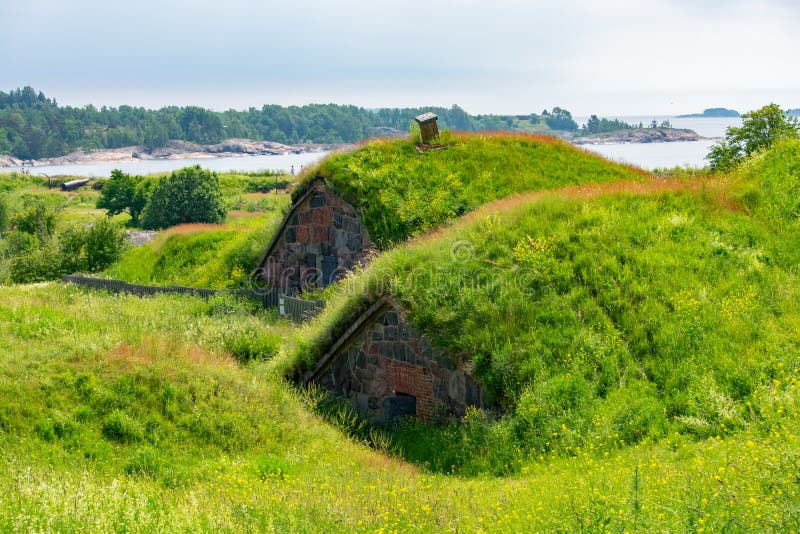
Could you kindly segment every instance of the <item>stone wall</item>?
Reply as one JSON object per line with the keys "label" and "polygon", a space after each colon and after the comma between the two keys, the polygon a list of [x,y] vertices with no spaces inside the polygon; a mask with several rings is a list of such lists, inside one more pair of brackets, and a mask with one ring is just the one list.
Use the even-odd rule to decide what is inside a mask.
{"label": "stone wall", "polygon": [[395,306],[387,305],[368,317],[350,339],[331,355],[324,366],[316,372],[314,380],[334,394],[349,399],[361,415],[374,422],[381,422],[405,415],[415,415],[424,421],[433,421],[450,414],[463,416],[469,405],[483,406],[481,391],[476,382],[463,370],[457,367],[451,358],[434,349],[426,338],[409,325],[403,313]]}
{"label": "stone wall", "polygon": [[288,294],[296,294],[310,287],[326,287],[340,278],[362,260],[372,245],[368,232],[361,222],[356,209],[337,195],[322,183],[318,181],[292,208],[261,263],[257,273],[272,286]]}

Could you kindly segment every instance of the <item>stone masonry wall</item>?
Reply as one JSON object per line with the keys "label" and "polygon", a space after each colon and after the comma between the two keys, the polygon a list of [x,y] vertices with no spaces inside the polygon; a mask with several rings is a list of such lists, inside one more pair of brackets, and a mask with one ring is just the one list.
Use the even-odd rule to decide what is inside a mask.
{"label": "stone masonry wall", "polygon": [[355,208],[319,181],[311,193],[299,205],[294,207],[277,238],[271,251],[261,264],[261,275],[272,285],[277,287],[287,294],[295,294],[311,287],[325,287],[339,279],[362,259],[372,244],[367,230],[362,224]]}
{"label": "stone masonry wall", "polygon": [[426,421],[432,421],[448,414],[463,416],[469,405],[482,405],[480,388],[477,383],[448,357],[435,350],[426,338],[408,324],[402,312],[392,307],[388,307],[376,313],[366,326],[334,355],[331,365],[317,378],[320,385],[337,395],[349,399],[361,415],[374,422],[384,421],[397,414],[397,406],[415,408],[415,413],[408,413]]}

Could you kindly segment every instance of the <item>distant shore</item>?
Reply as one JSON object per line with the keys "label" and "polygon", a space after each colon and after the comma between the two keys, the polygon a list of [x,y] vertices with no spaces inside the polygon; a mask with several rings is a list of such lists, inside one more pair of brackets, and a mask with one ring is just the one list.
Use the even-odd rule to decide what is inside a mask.
{"label": "distant shore", "polygon": [[167,160],[196,159],[243,156],[299,154],[338,150],[350,145],[308,143],[289,145],[267,141],[254,141],[243,139],[229,139],[218,144],[204,145],[180,141],[169,141],[167,146],[153,149],[140,146],[135,146],[87,151],[77,150],[64,156],[34,160],[24,160],[0,154],[0,168],[49,166],[60,165],[125,162],[141,160]]}
{"label": "distant shore", "polygon": [[[217,144],[204,145],[177,140],[169,141],[165,147],[150,149],[143,146],[131,146],[112,149],[78,150],[64,156],[31,160],[23,160],[6,155],[0,155],[0,168],[10,169],[79,164],[78,165],[105,163],[132,162],[146,160],[167,160],[204,159],[245,156],[301,154],[340,150],[354,146],[345,144],[324,144],[308,143],[288,145],[269,141],[256,141],[232,138]],[[564,138],[577,145],[590,145],[648,143],[657,143],[683,141],[694,141],[708,139],[689,129],[659,128],[633,128],[571,138],[565,134]]]}
{"label": "distant shore", "polygon": [[571,142],[576,145],[597,144],[620,144],[643,143],[683,142],[703,140],[708,138],[701,136],[694,131],[689,129],[661,128],[633,128],[583,136],[573,138]]}

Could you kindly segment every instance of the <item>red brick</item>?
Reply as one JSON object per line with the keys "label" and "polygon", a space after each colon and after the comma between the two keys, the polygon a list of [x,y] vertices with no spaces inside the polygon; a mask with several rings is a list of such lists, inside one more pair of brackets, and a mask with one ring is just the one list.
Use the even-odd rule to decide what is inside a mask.
{"label": "red brick", "polygon": [[313,243],[322,243],[328,241],[328,228],[325,226],[318,226],[316,225],[312,227],[310,242]]}
{"label": "red brick", "polygon": [[299,226],[297,232],[297,241],[300,243],[309,243],[309,226]]}

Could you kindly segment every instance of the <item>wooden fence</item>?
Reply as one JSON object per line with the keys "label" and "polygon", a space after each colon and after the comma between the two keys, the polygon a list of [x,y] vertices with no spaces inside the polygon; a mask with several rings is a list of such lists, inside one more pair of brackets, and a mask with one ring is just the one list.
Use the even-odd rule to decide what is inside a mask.
{"label": "wooden fence", "polygon": [[280,315],[298,323],[309,320],[321,312],[325,306],[325,301],[317,300],[312,301],[300,299],[279,293],[276,289],[264,290],[247,289],[231,290],[223,290],[177,286],[153,286],[132,284],[119,280],[97,278],[77,274],[61,276],[63,282],[116,293],[127,293],[139,296],[150,296],[158,294],[177,294],[197,296],[204,298],[209,298],[216,295],[225,294],[256,300],[266,308],[277,308]]}

